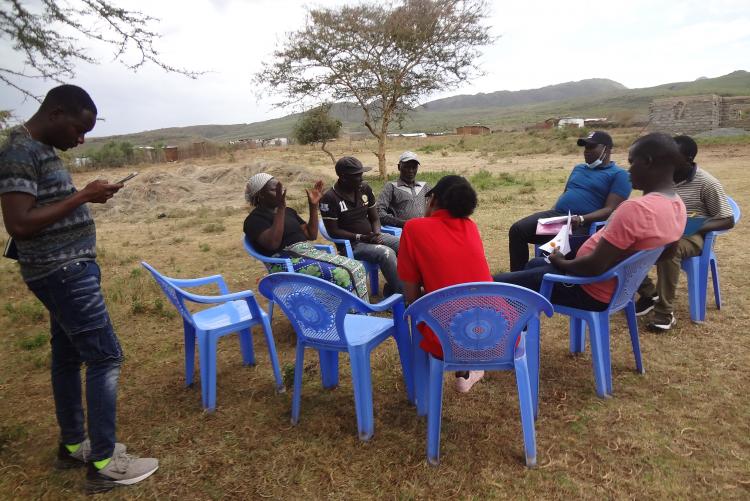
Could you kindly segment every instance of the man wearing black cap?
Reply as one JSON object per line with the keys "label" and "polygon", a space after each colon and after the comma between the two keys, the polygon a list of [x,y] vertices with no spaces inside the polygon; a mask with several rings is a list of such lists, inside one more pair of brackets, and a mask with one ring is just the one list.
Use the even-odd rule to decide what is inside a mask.
{"label": "man wearing black cap", "polygon": [[399,247],[399,237],[380,233],[381,226],[375,206],[376,202],[372,189],[363,180],[363,173],[372,168],[363,166],[359,160],[353,157],[343,157],[337,161],[335,168],[338,179],[334,186],[325,193],[320,201],[320,211],[327,231],[331,237],[350,240],[355,259],[377,263],[386,280],[384,295],[403,291],[397,273],[397,255]]}
{"label": "man wearing black cap", "polygon": [[528,244],[542,244],[551,239],[550,235],[536,235],[537,219],[572,214],[572,219],[579,242],[571,242],[575,248],[584,241],[592,222],[606,220],[619,204],[628,198],[632,189],[628,173],[610,160],[613,142],[609,134],[601,131],[594,131],[584,138],[578,138],[577,145],[584,147],[584,162],[575,166],[566,183],[564,191],[557,201],[553,209],[536,213],[519,220],[509,228],[510,271],[522,271],[529,259]]}

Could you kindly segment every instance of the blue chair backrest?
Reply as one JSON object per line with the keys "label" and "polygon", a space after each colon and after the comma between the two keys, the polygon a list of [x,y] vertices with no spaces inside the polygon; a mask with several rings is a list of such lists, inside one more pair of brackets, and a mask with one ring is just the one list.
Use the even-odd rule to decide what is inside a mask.
{"label": "blue chair backrest", "polygon": [[194,325],[191,313],[184,304],[184,295],[182,290],[170,282],[170,278],[163,275],[158,272],[146,262],[142,262],[142,264],[152,275],[169,300],[179,312],[183,318],[192,325]]}
{"label": "blue chair backrest", "polygon": [[526,325],[542,311],[551,317],[554,307],[541,295],[528,289],[510,284],[481,282],[456,285],[438,290],[424,296],[415,302],[406,310],[405,315],[411,316],[412,326],[424,321],[440,340],[443,349],[444,361],[448,363],[495,363],[512,365],[516,340]]}
{"label": "blue chair backrest", "polygon": [[733,211],[735,224],[737,224],[739,221],[741,217],[741,210],[735,200],[728,196],[727,195],[727,199],[729,204]]}
{"label": "blue chair backrest", "polygon": [[316,277],[295,273],[281,272],[266,276],[259,282],[259,291],[267,298],[277,303],[283,310],[298,335],[317,342],[342,347],[347,345],[344,335],[344,318],[350,310],[361,311],[365,304],[357,297],[342,288]]}
{"label": "blue chair backrest", "polygon": [[664,246],[653,249],[637,252],[609,270],[606,275],[611,274],[617,278],[617,285],[613,294],[609,309],[613,311],[617,311],[625,307],[639,287],[646,275],[663,251]]}

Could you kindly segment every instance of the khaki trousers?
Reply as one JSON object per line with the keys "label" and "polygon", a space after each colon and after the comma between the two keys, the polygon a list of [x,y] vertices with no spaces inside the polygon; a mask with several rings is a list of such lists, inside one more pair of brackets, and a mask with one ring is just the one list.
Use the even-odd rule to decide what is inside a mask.
{"label": "khaki trousers", "polygon": [[656,265],[657,273],[657,280],[656,285],[648,275],[639,288],[638,293],[649,297],[660,296],[653,309],[659,314],[669,314],[673,312],[673,304],[681,271],[681,263],[683,259],[700,255],[703,249],[704,239],[702,234],[695,234],[690,236],[681,238],[678,242],[676,251],[671,258],[658,261]]}

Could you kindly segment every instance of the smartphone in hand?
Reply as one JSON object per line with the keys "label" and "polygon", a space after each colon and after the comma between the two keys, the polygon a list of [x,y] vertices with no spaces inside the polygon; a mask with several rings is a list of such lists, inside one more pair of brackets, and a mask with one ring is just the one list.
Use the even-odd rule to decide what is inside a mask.
{"label": "smartphone in hand", "polygon": [[120,180],[113,184],[123,184],[133,178],[138,175],[138,172],[132,172],[127,176]]}

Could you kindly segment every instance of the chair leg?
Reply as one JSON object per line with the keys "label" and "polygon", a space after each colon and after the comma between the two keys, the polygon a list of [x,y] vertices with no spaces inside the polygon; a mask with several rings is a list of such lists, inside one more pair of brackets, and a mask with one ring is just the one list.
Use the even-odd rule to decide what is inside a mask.
{"label": "chair leg", "polygon": [[202,407],[206,410],[209,406],[209,376],[210,364],[208,360],[209,358],[209,350],[207,346],[207,335],[200,331],[196,331],[196,335],[199,354],[199,366],[201,382],[201,391]]}
{"label": "chair leg", "polygon": [[436,358],[429,356],[429,390],[427,419],[427,457],[430,464],[435,466],[439,464],[440,436],[441,429],[444,363]]}
{"label": "chair leg", "polygon": [[285,391],[282,376],[280,370],[279,362],[274,339],[271,327],[270,316],[261,318],[261,324],[269,354],[276,386],[276,390],[279,394]]}
{"label": "chair leg", "polygon": [[318,349],[319,356],[322,384],[325,389],[333,389],[338,386],[339,378],[339,355],[337,351],[326,350]]}
{"label": "chair leg", "polygon": [[269,300],[268,303],[268,316],[269,320],[272,320],[273,316],[274,306],[274,302],[273,300]]}
{"label": "chair leg", "polygon": [[252,366],[256,365],[252,336],[251,328],[246,329],[242,329],[239,333],[240,346],[244,365]]}
{"label": "chair leg", "polygon": [[296,349],[296,355],[292,401],[291,424],[296,425],[299,420],[301,400],[302,378],[304,367],[304,356],[305,346],[298,341]]}
{"label": "chair leg", "polygon": [[538,318],[533,318],[527,326],[525,343],[526,349],[526,357],[528,368],[533,408],[533,416],[536,421],[538,414],[539,376],[540,368],[540,330]]}
{"label": "chair leg", "polygon": [[604,341],[605,336],[608,340],[608,333],[601,332],[606,328],[608,330],[608,317],[605,322],[605,325],[601,325],[602,323],[600,315],[594,313],[588,321],[591,345],[593,371],[597,395],[601,398],[606,398],[610,396],[607,390],[608,386],[607,381],[607,369],[605,368]]}
{"label": "chair leg", "polygon": [[412,334],[413,375],[416,407],[418,416],[423,416],[427,415],[428,409],[428,391],[429,369],[429,356],[419,345],[421,334],[415,329]]}
{"label": "chair leg", "polygon": [[629,329],[629,331],[637,372],[641,374],[645,373],[642,362],[641,352],[639,338],[638,326],[634,302],[631,300],[625,308],[625,313]]}
{"label": "chair leg", "polygon": [[206,361],[208,366],[207,370],[208,382],[207,380],[208,398],[206,410],[210,412],[215,411],[216,405],[217,368],[217,348],[218,338],[208,335],[206,340],[207,354]]}
{"label": "chair leg", "polygon": [[534,376],[527,362],[527,356],[515,360],[515,373],[517,385],[522,426],[526,461],[526,465],[531,468],[535,467],[537,463],[536,454],[536,447],[534,406],[530,381]]}
{"label": "chair leg", "polygon": [[185,360],[185,378],[186,386],[192,386],[194,382],[195,347],[196,339],[195,329],[189,323],[184,322]]}
{"label": "chair leg", "polygon": [[716,259],[712,257],[710,261],[710,271],[711,271],[713,287],[715,302],[717,309],[721,309],[722,305],[722,302],[720,290],[720,282],[717,263]]}
{"label": "chair leg", "polygon": [[372,436],[374,432],[374,424],[371,377],[370,354],[368,350],[363,346],[349,347],[353,385],[355,405],[359,438],[363,441],[369,440]]}
{"label": "chair leg", "polygon": [[584,320],[573,317],[570,317],[569,321],[570,329],[570,339],[569,343],[570,347],[570,352],[573,354],[581,353],[585,352],[585,341],[586,325]]}
{"label": "chair leg", "polygon": [[397,345],[404,383],[406,390],[409,402],[415,404],[414,378],[412,369],[413,359],[411,341],[408,330],[408,326],[407,322],[402,320],[404,308],[402,303],[397,303],[393,310],[394,324],[394,337]]}
{"label": "chair leg", "polygon": [[[696,257],[683,260],[683,268],[686,272],[687,276],[687,284],[690,314],[691,320],[697,322],[701,321],[701,281],[700,259]],[[705,303],[702,310],[705,311]],[[704,282],[704,292],[705,290],[705,279]]]}

